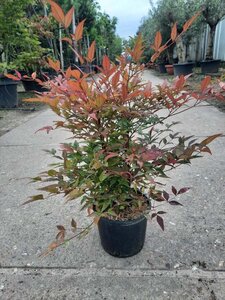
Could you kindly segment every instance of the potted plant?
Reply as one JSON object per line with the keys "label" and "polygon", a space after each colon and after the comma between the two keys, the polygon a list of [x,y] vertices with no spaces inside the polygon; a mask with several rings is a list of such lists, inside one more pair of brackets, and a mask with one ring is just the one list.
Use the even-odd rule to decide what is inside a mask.
{"label": "potted plant", "polygon": [[7,72],[7,69],[11,69],[16,66],[10,65],[12,64],[8,65],[5,63],[0,63],[0,107],[3,108],[14,108],[18,106],[18,99],[17,88],[18,80],[14,80],[9,78],[5,76]]}
{"label": "potted plant", "polygon": [[161,73],[167,73],[167,71],[165,65],[168,65],[168,62],[166,53],[165,52],[163,53],[162,54],[157,61],[158,72],[159,71]]}
{"label": "potted plant", "polygon": [[217,73],[219,69],[220,65],[220,59],[214,59],[213,55],[213,51],[215,35],[217,24],[224,18],[225,14],[225,9],[223,1],[217,0],[207,0],[205,1],[200,1],[200,2],[202,6],[202,13],[204,21],[208,26],[209,30],[209,33],[207,41],[207,46],[206,51],[205,60],[201,61],[201,69],[203,74],[212,73]]}
{"label": "potted plant", "polygon": [[[48,103],[52,109],[61,119],[55,122],[55,127],[49,126],[40,129],[49,131],[60,127],[71,132],[72,143],[62,143],[60,152],[52,150],[52,155],[60,161],[55,168],[51,168],[33,179],[34,182],[40,182],[45,185],[39,188],[42,192],[34,196],[24,203],[29,203],[45,199],[44,194],[55,195],[63,194],[67,202],[80,199],[81,209],[87,210],[88,216],[94,218],[87,227],[78,232],[76,221],[72,218],[71,229],[77,231],[73,236],[66,237],[66,228],[62,225],[57,225],[58,231],[56,240],[48,246],[47,253],[75,237],[87,233],[94,223],[98,224],[101,243],[104,249],[113,256],[124,257],[135,255],[142,249],[144,242],[147,222],[147,218],[155,219],[163,230],[164,228],[163,216],[165,212],[158,206],[164,203],[173,206],[182,204],[176,200],[176,196],[184,193],[189,189],[185,187],[176,188],[173,185],[169,193],[165,188],[163,182],[169,171],[184,164],[190,164],[192,160],[200,156],[205,152],[211,153],[208,144],[222,134],[216,134],[205,138],[201,141],[197,141],[191,137],[184,136],[172,130],[177,123],[168,120],[173,116],[199,104],[206,96],[211,78],[207,77],[202,81],[200,92],[184,92],[185,80],[183,76],[176,78],[172,85],[166,83],[153,89],[150,83],[142,83],[141,76],[144,66],[139,63],[143,52],[143,44],[140,34],[132,50],[128,50],[133,62],[128,62],[123,55],[118,58],[119,64],[113,64],[107,56],[103,57],[102,65],[98,79],[90,74],[83,74],[78,70],[73,70],[69,67],[65,72],[61,70],[59,62],[55,62],[49,59],[49,64],[59,75],[49,81],[50,90],[34,99],[27,100]],[[60,14],[60,22],[63,26],[71,21],[70,17],[54,2],[50,1],[56,20]],[[94,61],[95,45],[94,41],[89,48],[85,57],[77,53],[82,63],[90,63]],[[160,37],[158,33],[154,45],[156,53],[151,60],[155,60],[165,46],[161,47]],[[69,38],[68,43],[72,44]]]}

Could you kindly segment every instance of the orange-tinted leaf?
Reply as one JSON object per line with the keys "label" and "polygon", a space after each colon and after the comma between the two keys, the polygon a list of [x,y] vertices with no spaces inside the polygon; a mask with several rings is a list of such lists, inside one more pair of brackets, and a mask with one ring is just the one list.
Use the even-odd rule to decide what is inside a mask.
{"label": "orange-tinted leaf", "polygon": [[75,34],[73,36],[76,41],[80,40],[82,38],[83,34],[83,29],[85,20],[81,20],[83,21],[79,22],[76,28]]}
{"label": "orange-tinted leaf", "polygon": [[21,80],[19,78],[14,75],[10,74],[5,74],[7,75],[3,75],[6,77],[13,80],[17,81]]}
{"label": "orange-tinted leaf", "polygon": [[68,42],[71,46],[72,44],[72,39],[65,37],[60,40]]}
{"label": "orange-tinted leaf", "polygon": [[155,45],[155,50],[157,51],[160,47],[162,43],[162,37],[161,32],[158,31],[155,36],[154,47]]}
{"label": "orange-tinted leaf", "polygon": [[174,41],[175,41],[175,40],[177,36],[177,23],[175,23],[172,28],[171,33],[171,40]]}
{"label": "orange-tinted leaf", "polygon": [[201,12],[202,11],[198,12],[187,21],[185,23],[183,26],[183,32],[187,31],[189,28],[201,13]]}
{"label": "orange-tinted leaf", "polygon": [[87,58],[89,62],[92,62],[94,58],[95,52],[95,42],[94,40],[88,50]]}
{"label": "orange-tinted leaf", "polygon": [[76,55],[79,59],[80,63],[83,64],[84,62],[84,60],[82,56],[78,53],[76,49],[72,48],[71,49]]}
{"label": "orange-tinted leaf", "polygon": [[114,88],[115,88],[119,81],[121,72],[119,71],[118,70],[112,78],[112,84]]}
{"label": "orange-tinted leaf", "polygon": [[100,217],[98,216],[96,216],[93,221],[95,225],[96,224],[97,225],[100,219]]}
{"label": "orange-tinted leaf", "polygon": [[201,85],[201,90],[202,92],[207,88],[211,81],[211,76],[207,76],[202,80]]}
{"label": "orange-tinted leaf", "polygon": [[67,28],[69,27],[72,21],[72,20],[74,13],[74,7],[71,7],[71,8],[67,13],[65,16],[64,23],[64,27]]}
{"label": "orange-tinted leaf", "polygon": [[110,68],[110,60],[108,56],[106,55],[105,54],[102,61],[102,65],[104,70],[109,70]]}
{"label": "orange-tinted leaf", "polygon": [[58,61],[54,61],[50,58],[48,58],[48,62],[49,66],[57,72],[60,70],[60,62]]}
{"label": "orange-tinted leaf", "polygon": [[136,42],[134,46],[134,49],[131,54],[134,61],[139,61],[142,55],[143,51],[143,43],[142,36],[143,35],[139,34],[136,40]]}
{"label": "orange-tinted leaf", "polygon": [[36,71],[35,73],[34,71],[31,75],[32,79],[34,79],[35,80],[37,75]]}
{"label": "orange-tinted leaf", "polygon": [[65,75],[68,80],[70,78],[72,74],[71,73],[71,67],[67,67],[69,68],[67,69]]}
{"label": "orange-tinted leaf", "polygon": [[159,56],[161,54],[157,52],[155,53],[151,56],[151,62],[154,62]]}
{"label": "orange-tinted leaf", "polygon": [[71,77],[72,75],[75,79],[79,79],[81,76],[81,74],[79,70],[72,70],[71,73]]}
{"label": "orange-tinted leaf", "polygon": [[201,146],[205,146],[210,143],[217,138],[222,136],[222,134],[216,134],[208,137],[200,143]]}
{"label": "orange-tinted leaf", "polygon": [[61,7],[55,2],[51,0],[47,0],[50,5],[51,5],[51,9],[53,17],[59,22],[59,23],[64,24],[65,16],[63,11]]}
{"label": "orange-tinted leaf", "polygon": [[[60,245],[56,242],[52,242],[48,247],[48,251],[52,251],[58,247]],[[46,253],[48,254],[47,251]]]}

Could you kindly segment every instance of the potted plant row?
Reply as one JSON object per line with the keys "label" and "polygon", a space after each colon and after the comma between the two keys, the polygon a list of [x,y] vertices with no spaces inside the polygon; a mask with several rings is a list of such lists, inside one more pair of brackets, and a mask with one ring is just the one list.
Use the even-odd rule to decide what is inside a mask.
{"label": "potted plant row", "polygon": [[[188,191],[188,187],[172,187],[167,191],[162,182],[168,175],[169,170],[174,169],[184,164],[191,164],[192,160],[207,152],[211,153],[208,144],[221,135],[220,133],[205,138],[197,141],[192,137],[176,133],[176,123],[168,121],[174,116],[200,104],[206,97],[209,90],[210,77],[206,77],[201,84],[200,90],[195,92],[184,92],[186,77],[176,78],[172,84],[165,83],[155,88],[148,82],[143,84],[141,77],[144,67],[140,62],[143,52],[143,42],[139,34],[133,49],[127,50],[131,58],[129,63],[122,54],[115,65],[108,57],[104,56],[98,77],[83,72],[78,69],[74,70],[69,67],[66,71],[62,70],[58,61],[48,60],[50,66],[58,75],[44,83],[50,90],[27,101],[37,101],[47,103],[60,119],[53,125],[41,128],[49,132],[54,129],[61,128],[71,132],[72,141],[61,146],[60,150],[51,151],[52,155],[59,160],[56,168],[51,167],[45,172],[33,178],[34,182],[41,183],[38,194],[30,197],[25,203],[30,203],[46,199],[46,194],[51,196],[62,194],[67,203],[80,198],[81,209],[86,211],[90,221],[89,225],[81,230],[77,230],[77,223],[75,219],[71,220],[71,236],[68,229],[63,225],[57,225],[58,230],[56,238],[48,247],[46,254],[75,237],[86,233],[97,223],[102,246],[109,254],[119,257],[127,257],[137,254],[143,247],[146,232],[147,220],[156,220],[160,227],[164,229],[163,217],[166,212],[160,208],[162,203],[172,206],[181,205],[175,197]],[[70,22],[73,8],[65,15],[60,6],[53,1],[49,1],[53,16],[62,26],[67,27]],[[81,64],[93,63],[95,51],[95,42],[93,41],[86,54],[82,55],[75,50]],[[153,61],[159,56],[163,49],[158,34],[155,40]],[[81,37],[83,30],[78,24],[75,37]],[[72,46],[73,42],[68,36],[68,41]],[[177,39],[175,35],[172,42]]]}

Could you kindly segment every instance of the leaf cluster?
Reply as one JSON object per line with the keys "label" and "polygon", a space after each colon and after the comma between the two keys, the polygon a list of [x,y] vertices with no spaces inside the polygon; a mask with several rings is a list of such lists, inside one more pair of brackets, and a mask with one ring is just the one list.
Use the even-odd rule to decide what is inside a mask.
{"label": "leaf cluster", "polygon": [[[114,219],[132,219],[142,214],[150,213],[152,219],[156,219],[161,228],[165,229],[162,216],[165,212],[158,209],[159,204],[166,203],[170,205],[182,205],[175,198],[179,195],[187,192],[189,188],[185,187],[178,189],[173,186],[169,192],[165,190],[164,179],[168,177],[170,171],[185,164],[191,164],[192,160],[201,157],[203,153],[212,154],[208,145],[222,134],[216,134],[200,140],[193,136],[185,136],[176,130],[176,124],[173,120],[175,116],[199,105],[213,92],[210,86],[211,77],[206,77],[201,83],[199,89],[194,92],[185,90],[187,77],[182,76],[176,79],[170,84],[166,82],[155,87],[149,82],[143,82],[141,77],[144,66],[139,62],[142,58],[144,49],[142,37],[138,35],[133,48],[126,50],[131,57],[129,63],[123,55],[118,58],[118,64],[113,63],[105,54],[97,77],[92,74],[87,74],[78,68],[75,70],[70,67],[65,71],[61,69],[59,61],[48,60],[49,65],[58,75],[54,78],[42,83],[50,90],[39,95],[34,99],[25,100],[47,103],[60,118],[53,126],[46,126],[40,129],[48,132],[54,129],[61,128],[71,133],[72,143],[62,143],[60,151],[52,150],[51,154],[59,161],[45,172],[34,178],[33,181],[42,183],[41,193],[30,198],[26,203],[45,199],[46,192],[49,196],[63,194],[67,202],[79,199],[82,209],[87,209],[89,215],[94,215],[98,218],[102,216]],[[77,53],[82,64],[94,61],[95,43],[93,42],[85,55]],[[64,241],[65,233],[64,227],[60,225],[57,237],[60,241],[51,246],[49,252]],[[82,24],[77,26],[75,35],[66,39],[69,44],[82,36],[83,28]],[[162,39],[159,33],[155,38],[154,49],[157,53],[163,50]],[[187,30],[196,17],[195,15],[191,20],[186,23],[183,30]],[[171,37],[173,43],[177,36],[172,30]]]}

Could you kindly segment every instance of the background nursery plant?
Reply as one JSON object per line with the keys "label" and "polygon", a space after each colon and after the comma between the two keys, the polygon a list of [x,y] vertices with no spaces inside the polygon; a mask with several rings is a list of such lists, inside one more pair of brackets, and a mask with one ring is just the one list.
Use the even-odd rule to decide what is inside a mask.
{"label": "background nursery plant", "polygon": [[[58,74],[55,78],[42,83],[48,87],[49,91],[38,94],[37,98],[29,100],[47,103],[60,118],[53,126],[47,126],[40,129],[48,132],[57,128],[63,128],[71,133],[72,143],[63,143],[59,152],[52,151],[53,156],[59,160],[55,169],[51,168],[32,180],[42,182],[45,186],[38,189],[51,195],[63,194],[67,202],[80,198],[81,209],[87,209],[88,215],[95,217],[88,227],[70,236],[66,236],[66,228],[61,225],[56,226],[59,231],[55,241],[49,245],[47,253],[62,244],[78,235],[85,234],[91,227],[93,223],[100,223],[105,219],[117,222],[124,222],[138,220],[144,216],[155,219],[163,230],[164,228],[163,216],[166,212],[157,207],[164,202],[170,205],[183,205],[174,198],[188,191],[187,187],[176,188],[172,186],[171,191],[165,190],[164,178],[168,177],[168,172],[184,164],[190,164],[193,158],[201,157],[204,152],[212,153],[207,145],[222,134],[217,134],[207,137],[201,141],[196,140],[194,136],[184,136],[175,129],[177,123],[170,121],[170,118],[200,104],[211,90],[208,87],[211,79],[207,77],[202,81],[199,91],[191,92],[185,92],[186,77],[176,78],[172,84],[165,83],[153,88],[150,82],[143,82],[141,76],[144,67],[140,63],[144,49],[141,36],[137,37],[134,48],[127,50],[132,59],[129,63],[123,55],[118,58],[118,64],[112,63],[108,57],[104,56],[98,77],[83,72],[78,68],[74,71],[70,67],[65,71],[60,68],[60,62],[49,59],[49,65]],[[82,64],[94,62],[95,46],[95,41],[91,45],[84,57],[71,46],[82,37],[83,23],[77,25],[76,33],[66,39]],[[53,15],[66,29],[71,22],[72,14],[65,14],[54,1],[50,1]],[[168,44],[162,45],[161,33],[157,33],[153,48],[156,53],[152,59],[156,59]],[[31,197],[26,203],[45,199],[44,193]],[[174,25],[171,36],[171,42],[175,41],[178,36]],[[196,16],[184,25],[184,31],[188,29]],[[77,228],[76,222],[73,218],[71,224],[73,231]]]}

